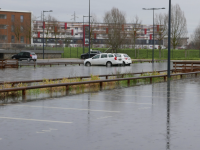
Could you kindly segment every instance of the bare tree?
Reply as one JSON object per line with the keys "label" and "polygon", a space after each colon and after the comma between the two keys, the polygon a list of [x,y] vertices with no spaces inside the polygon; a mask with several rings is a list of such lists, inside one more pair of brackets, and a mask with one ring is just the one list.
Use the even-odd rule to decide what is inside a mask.
{"label": "bare tree", "polygon": [[23,27],[22,26],[20,22],[20,20],[16,20],[12,23],[12,27],[10,27],[14,29],[12,29],[14,33],[17,40],[17,43],[20,42],[20,36],[21,36],[23,31],[22,30]]}
{"label": "bare tree", "polygon": [[191,37],[190,47],[191,46],[195,48],[200,50],[200,24],[199,24],[194,31],[194,32]]}
{"label": "bare tree", "polygon": [[96,14],[92,13],[91,15],[92,15],[90,23],[90,42],[91,40],[90,44],[92,49],[93,45],[94,41],[93,41],[95,38],[95,30],[94,32],[95,28],[97,28],[98,25],[97,24],[98,20]]}
{"label": "bare tree", "polygon": [[187,35],[187,23],[184,13],[181,9],[179,5],[180,4],[175,4],[177,5],[172,5],[171,16],[171,43],[173,47],[174,50],[178,45],[184,44],[181,42],[183,41],[182,38],[185,38]]}
{"label": "bare tree", "polygon": [[168,32],[167,33],[168,29],[168,25],[167,27],[168,23],[168,18],[166,14],[163,14],[159,13],[161,14],[156,14],[155,21],[156,26],[157,24],[157,29],[155,39],[158,40],[159,44],[158,42],[159,46],[159,58],[161,58],[162,41],[163,41],[165,36],[166,36]]}
{"label": "bare tree", "polygon": [[54,35],[56,43],[56,47],[57,46],[57,42],[58,34],[60,33],[59,30],[59,23],[57,19],[53,17],[51,23],[52,21],[52,32]]}
{"label": "bare tree", "polygon": [[104,22],[107,26],[109,28],[105,29],[107,30],[107,40],[109,45],[112,46],[112,52],[114,49],[116,53],[119,47],[123,42],[126,38],[127,37],[127,33],[124,29],[124,25],[126,24],[126,20],[125,13],[124,13],[118,9],[113,7],[111,11],[106,12],[104,16]]}
{"label": "bare tree", "polygon": [[136,49],[135,44],[136,46],[136,40],[137,40],[139,36],[138,32],[140,31],[141,33],[141,30],[142,22],[137,15],[136,15],[134,19],[133,20],[133,25],[130,32],[131,39],[131,43],[133,44],[135,51],[135,59],[136,57]]}

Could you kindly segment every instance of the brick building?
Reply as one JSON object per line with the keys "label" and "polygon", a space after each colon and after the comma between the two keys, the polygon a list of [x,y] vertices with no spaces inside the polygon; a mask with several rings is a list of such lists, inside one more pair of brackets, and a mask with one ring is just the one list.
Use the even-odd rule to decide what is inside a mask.
{"label": "brick building", "polygon": [[32,22],[31,24],[32,16],[32,12],[24,11],[5,10],[1,10],[0,8],[0,43],[18,43],[31,44],[32,38]]}

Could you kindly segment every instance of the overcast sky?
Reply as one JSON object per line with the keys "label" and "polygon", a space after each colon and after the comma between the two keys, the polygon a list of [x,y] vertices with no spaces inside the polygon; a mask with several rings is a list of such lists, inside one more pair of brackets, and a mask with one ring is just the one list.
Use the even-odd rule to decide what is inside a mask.
{"label": "overcast sky", "polygon": [[[54,11],[50,14],[55,17],[60,21],[72,21],[71,19],[74,12],[75,11],[78,18],[75,20],[78,22],[82,22],[83,18],[83,15],[89,15],[89,0],[3,0],[1,3],[1,9],[11,10],[32,11],[35,16],[41,16],[41,11],[46,10],[52,10]],[[158,10],[154,13],[168,13],[169,4],[169,0],[90,0],[91,8],[91,13],[95,13],[99,21],[102,21],[103,16],[105,12],[110,10],[115,7],[122,11],[126,12],[127,21],[130,23],[136,14],[141,19],[143,24],[152,24],[153,20],[153,12],[150,10],[142,10],[142,8],[160,8],[165,7],[165,10]],[[191,34],[200,22],[200,16],[199,18],[200,11],[199,7],[200,5],[200,1],[196,0],[172,0],[172,4],[179,4],[181,8],[185,13],[187,21],[187,25],[189,34]],[[49,13],[44,13],[47,15]]]}

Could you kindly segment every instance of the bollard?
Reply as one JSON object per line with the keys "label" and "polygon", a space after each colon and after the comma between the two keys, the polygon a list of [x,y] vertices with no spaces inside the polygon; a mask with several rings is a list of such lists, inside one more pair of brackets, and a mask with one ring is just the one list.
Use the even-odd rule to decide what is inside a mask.
{"label": "bollard", "polygon": [[22,100],[25,101],[26,101],[26,90],[24,90],[26,89],[22,90]]}
{"label": "bollard", "polygon": [[183,76],[184,75],[180,75],[181,80]]}
{"label": "bollard", "polygon": [[195,77],[197,77],[197,73],[195,73]]}
{"label": "bollard", "polygon": [[66,94],[69,94],[69,85],[67,85],[66,88]]}
{"label": "bollard", "polygon": [[128,86],[130,86],[130,80],[128,80],[127,83]]}
{"label": "bollard", "polygon": [[152,84],[152,76],[150,79],[150,83]]}
{"label": "bollard", "polygon": [[164,77],[164,81],[166,82],[167,81],[167,77],[165,75]]}
{"label": "bollard", "polygon": [[108,76],[106,76],[106,79],[108,79]]}
{"label": "bollard", "polygon": [[100,82],[100,90],[102,90],[103,84],[103,82]]}

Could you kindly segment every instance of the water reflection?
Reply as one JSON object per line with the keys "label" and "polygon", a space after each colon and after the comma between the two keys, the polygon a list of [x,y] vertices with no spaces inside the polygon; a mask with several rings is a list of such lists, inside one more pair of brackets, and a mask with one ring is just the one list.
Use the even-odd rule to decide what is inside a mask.
{"label": "water reflection", "polygon": [[167,124],[166,127],[167,125],[166,133],[167,131],[166,138],[166,149],[169,150],[170,150],[170,80],[168,80],[167,83]]}

